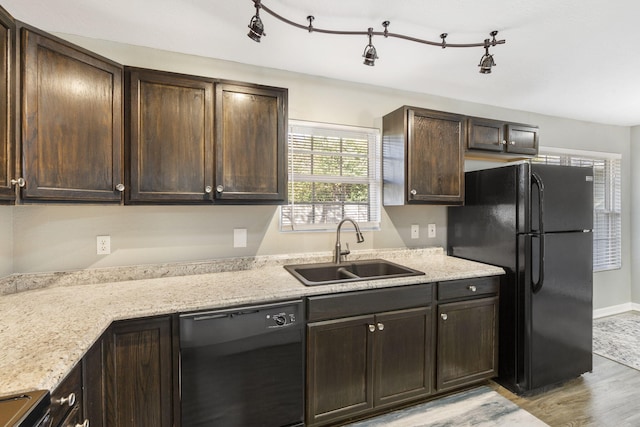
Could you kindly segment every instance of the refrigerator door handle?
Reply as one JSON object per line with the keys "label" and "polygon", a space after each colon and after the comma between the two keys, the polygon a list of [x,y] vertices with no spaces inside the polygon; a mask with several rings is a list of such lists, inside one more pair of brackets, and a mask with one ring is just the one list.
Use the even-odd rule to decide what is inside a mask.
{"label": "refrigerator door handle", "polygon": [[539,244],[538,271],[538,278],[537,282],[532,281],[532,285],[531,287],[533,295],[537,293],[542,289],[544,282],[544,270],[545,260],[544,262],[545,252],[544,248],[545,246],[545,238],[543,233],[538,235],[532,235],[531,243],[534,237],[540,239]]}
{"label": "refrigerator door handle", "polygon": [[538,189],[538,227],[538,231],[540,234],[544,233],[543,214],[544,189],[544,184],[541,178],[536,172],[532,172],[531,175],[532,180],[531,185],[533,191],[534,184]]}

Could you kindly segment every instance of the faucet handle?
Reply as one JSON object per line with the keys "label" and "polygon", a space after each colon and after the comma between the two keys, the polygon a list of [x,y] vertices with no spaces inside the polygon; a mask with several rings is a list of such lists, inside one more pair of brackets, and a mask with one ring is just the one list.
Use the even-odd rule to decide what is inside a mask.
{"label": "faucet handle", "polygon": [[342,250],[340,254],[341,255],[346,257],[346,256],[350,254],[350,252],[349,243],[345,243],[345,244],[347,248],[346,250]]}

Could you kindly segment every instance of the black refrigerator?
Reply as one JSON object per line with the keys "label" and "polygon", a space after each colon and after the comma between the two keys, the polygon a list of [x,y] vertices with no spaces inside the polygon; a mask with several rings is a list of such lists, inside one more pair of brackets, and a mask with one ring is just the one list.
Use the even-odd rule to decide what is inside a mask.
{"label": "black refrigerator", "polygon": [[447,251],[449,255],[503,267],[507,273],[503,278],[500,289],[499,336],[499,383],[519,394],[530,394],[592,370],[593,200],[593,168],[521,163],[508,166],[465,173],[465,206],[448,208]]}

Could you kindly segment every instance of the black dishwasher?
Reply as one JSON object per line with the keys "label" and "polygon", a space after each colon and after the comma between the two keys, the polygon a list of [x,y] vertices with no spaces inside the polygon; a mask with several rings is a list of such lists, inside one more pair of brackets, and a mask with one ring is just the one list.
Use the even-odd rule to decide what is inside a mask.
{"label": "black dishwasher", "polygon": [[182,426],[237,427],[259,426],[268,427],[303,426],[304,328],[302,300],[287,302],[217,311],[191,313],[180,315],[180,374]]}

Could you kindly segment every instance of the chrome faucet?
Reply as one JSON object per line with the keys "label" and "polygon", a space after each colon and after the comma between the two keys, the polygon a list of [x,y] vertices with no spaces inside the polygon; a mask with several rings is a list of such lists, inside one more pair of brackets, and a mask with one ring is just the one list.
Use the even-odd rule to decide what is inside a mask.
{"label": "chrome faucet", "polygon": [[337,225],[336,238],[336,245],[335,243],[333,262],[337,264],[341,263],[343,259],[343,256],[350,254],[348,243],[346,245],[348,249],[344,251],[341,249],[340,236],[341,227],[346,221],[350,222],[354,225],[356,233],[357,243],[361,243],[364,242],[364,238],[361,232],[357,223],[353,220],[349,218],[345,218]]}

